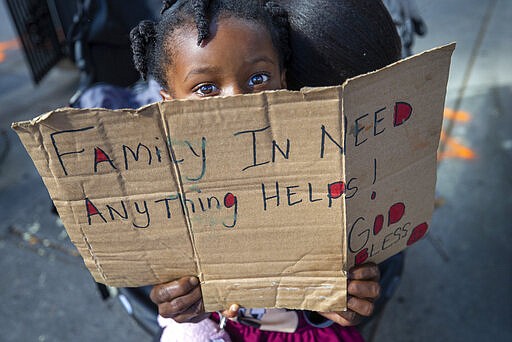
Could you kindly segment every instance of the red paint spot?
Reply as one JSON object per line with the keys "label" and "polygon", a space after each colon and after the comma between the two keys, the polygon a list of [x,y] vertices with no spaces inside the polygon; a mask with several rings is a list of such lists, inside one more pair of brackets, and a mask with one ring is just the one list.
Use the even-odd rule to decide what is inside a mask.
{"label": "red paint spot", "polygon": [[110,159],[101,148],[97,147],[95,147],[95,164],[97,164],[104,161],[109,161]]}
{"label": "red paint spot", "polygon": [[398,102],[395,104],[394,121],[394,127],[399,126],[409,119],[412,113],[412,107],[410,104],[403,102]]}
{"label": "red paint spot", "polygon": [[355,260],[355,264],[358,265],[359,265],[365,262],[368,258],[369,257],[368,252],[368,248],[365,248],[362,250],[356,255]]}
{"label": "red paint spot", "polygon": [[383,227],[384,217],[383,215],[377,215],[374,222],[373,233],[375,235],[376,235],[381,231]]}
{"label": "red paint spot", "polygon": [[330,183],[328,187],[329,197],[333,199],[339,198],[345,191],[345,183],[341,181],[340,182]]}
{"label": "red paint spot", "polygon": [[97,214],[99,213],[96,207],[86,198],[85,201],[86,201],[86,205],[88,216],[98,215]]}
{"label": "red paint spot", "polygon": [[403,203],[399,202],[392,205],[389,210],[388,225],[388,226],[392,224],[397,223],[403,216],[405,212],[405,206]]}
{"label": "red paint spot", "polygon": [[236,197],[231,193],[227,193],[224,198],[224,204],[226,208],[230,208],[234,206],[236,199]]}
{"label": "red paint spot", "polygon": [[414,228],[407,242],[407,246],[409,246],[415,243],[423,237],[426,233],[428,229],[428,224],[425,222]]}
{"label": "red paint spot", "polygon": [[371,200],[375,200],[376,196],[376,192],[374,190],[371,195]]}

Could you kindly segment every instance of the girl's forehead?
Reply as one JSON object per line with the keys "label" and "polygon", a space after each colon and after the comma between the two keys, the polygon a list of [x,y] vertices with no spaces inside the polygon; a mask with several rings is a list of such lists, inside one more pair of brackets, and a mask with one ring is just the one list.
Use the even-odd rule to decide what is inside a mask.
{"label": "girl's forehead", "polygon": [[[201,44],[204,46],[213,40],[218,34],[219,28],[222,32],[228,30],[232,32],[238,30],[242,31],[247,34],[254,35],[261,37],[267,36],[271,39],[270,33],[267,27],[263,24],[255,20],[235,17],[227,14],[221,14],[220,16],[212,20],[209,25],[209,34],[207,39]],[[197,43],[198,31],[194,21],[190,20],[174,30],[173,34],[167,38],[171,44],[175,46],[186,41],[187,43],[191,40],[195,40]]]}
{"label": "girl's forehead", "polygon": [[269,34],[267,29],[264,24],[255,20],[251,19],[243,18],[236,17],[228,14],[221,14],[219,17],[211,21],[210,26],[210,34],[215,36],[216,31],[221,27],[228,25],[232,27],[240,29],[244,29],[258,31],[265,31],[265,34]]}
{"label": "girl's forehead", "polygon": [[210,33],[207,39],[199,46],[197,46],[197,30],[194,26],[183,27],[175,32],[172,43],[173,57],[175,63],[178,62],[177,57],[193,57],[205,59],[210,59],[217,55],[227,55],[234,52],[238,54],[249,54],[261,52],[270,54],[274,57],[278,58],[277,51],[274,47],[270,33],[263,24],[252,20],[232,17],[221,17],[210,24]]}

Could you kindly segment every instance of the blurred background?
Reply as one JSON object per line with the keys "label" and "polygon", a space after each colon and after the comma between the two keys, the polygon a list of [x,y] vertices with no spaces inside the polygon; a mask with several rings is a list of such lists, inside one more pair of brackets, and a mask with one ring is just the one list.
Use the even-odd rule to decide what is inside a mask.
{"label": "blurred background", "polygon": [[[416,53],[454,41],[458,43],[453,58],[446,100],[445,119],[440,143],[436,208],[429,235],[406,252],[405,266],[394,295],[382,312],[362,329],[367,341],[512,341],[512,218],[512,162],[512,16],[512,0],[416,0],[417,10],[428,30],[424,32],[416,21],[400,23],[400,11],[394,14],[397,23],[415,28],[420,35],[410,35],[411,52]],[[116,7],[88,6],[95,1],[41,0],[0,0],[0,273],[0,341],[152,341],[154,331],[144,322],[144,309],[137,309],[137,300],[128,293],[118,293],[97,287],[52,209],[51,200],[33,164],[10,126],[12,122],[26,120],[74,101],[85,88],[96,81],[125,86],[133,85],[139,77],[132,68],[126,32],[131,28],[122,24],[156,16],[160,1],[146,1],[137,12],[124,7],[121,1],[111,1]],[[122,20],[98,23],[105,14],[119,16]],[[92,22],[86,18],[92,13],[96,13]],[[135,320],[130,314],[134,312],[139,314]]]}

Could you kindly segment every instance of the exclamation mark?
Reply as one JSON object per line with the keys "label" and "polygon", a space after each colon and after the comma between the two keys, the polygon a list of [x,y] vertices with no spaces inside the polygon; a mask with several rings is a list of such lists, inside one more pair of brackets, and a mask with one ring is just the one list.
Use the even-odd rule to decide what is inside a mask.
{"label": "exclamation mark", "polygon": [[[377,176],[377,162],[375,158],[374,159],[374,172],[372,185],[374,185],[376,181]],[[371,200],[375,200],[376,196],[376,192],[374,191],[372,191],[371,198]]]}

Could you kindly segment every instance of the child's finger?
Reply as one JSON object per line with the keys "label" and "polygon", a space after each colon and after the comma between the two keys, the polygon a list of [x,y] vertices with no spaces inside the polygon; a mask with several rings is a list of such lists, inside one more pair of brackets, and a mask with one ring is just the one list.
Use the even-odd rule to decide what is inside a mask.
{"label": "child's finger", "polygon": [[184,277],[177,280],[167,283],[154,286],[150,294],[150,297],[153,302],[158,305],[158,304],[171,301],[175,298],[185,295],[191,291],[199,285],[199,280],[195,277]]}
{"label": "child's finger", "polygon": [[225,310],[220,313],[227,318],[233,318],[237,317],[239,309],[240,308],[238,304],[232,304],[229,308],[228,310]]}
{"label": "child's finger", "polygon": [[200,313],[204,311],[202,307],[202,296],[200,288],[196,287],[190,292],[182,296],[175,298],[170,301],[164,302],[158,305],[160,315],[166,318],[175,318],[181,315],[185,315],[196,314]]}
{"label": "child's finger", "polygon": [[347,291],[349,295],[356,297],[362,298],[366,298],[374,300],[378,298],[380,294],[381,288],[379,283],[375,281],[357,280],[349,280]]}
{"label": "child's finger", "polygon": [[348,277],[350,279],[364,280],[368,280],[379,281],[380,277],[380,273],[379,269],[376,264],[368,263],[366,264],[360,265],[352,268],[349,270]]}
{"label": "child's finger", "polygon": [[352,311],[362,316],[369,317],[373,312],[374,308],[374,304],[370,301],[355,297],[350,297],[347,302],[347,308]]}
{"label": "child's finger", "polygon": [[185,311],[179,314],[170,317],[175,321],[179,323],[197,323],[203,320],[208,317],[209,317],[209,313],[204,313],[202,299],[194,304]]}

